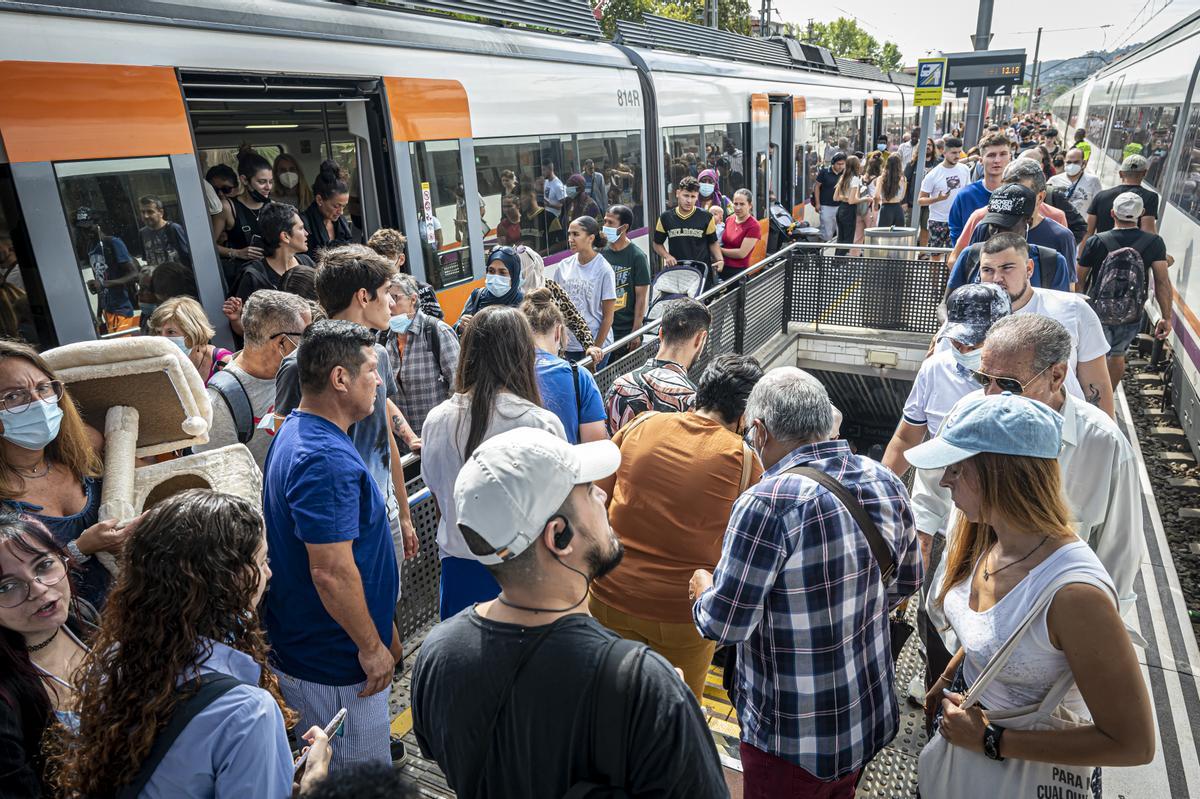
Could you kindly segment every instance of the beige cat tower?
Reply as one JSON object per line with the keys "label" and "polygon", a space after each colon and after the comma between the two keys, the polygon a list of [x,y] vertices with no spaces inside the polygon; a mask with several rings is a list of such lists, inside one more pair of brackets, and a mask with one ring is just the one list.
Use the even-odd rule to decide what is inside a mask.
{"label": "beige cat tower", "polygon": [[[249,450],[242,443],[147,465],[138,465],[138,458],[149,458],[207,442],[212,413],[204,383],[194,366],[174,343],[162,337],[143,336],[75,343],[46,351],[42,356],[65,384],[87,423],[104,434],[104,469],[99,518],[127,521],[168,496],[190,488],[205,488],[241,496],[259,505],[261,498],[261,474]],[[116,561],[107,553],[99,553],[105,566],[112,570]]]}

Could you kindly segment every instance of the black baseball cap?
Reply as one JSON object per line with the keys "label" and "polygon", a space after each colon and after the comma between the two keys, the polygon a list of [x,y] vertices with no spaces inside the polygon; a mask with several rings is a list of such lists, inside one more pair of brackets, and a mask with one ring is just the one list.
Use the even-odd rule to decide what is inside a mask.
{"label": "black baseball cap", "polygon": [[1029,188],[1020,184],[1005,184],[992,193],[987,206],[988,211],[981,220],[981,224],[995,225],[1004,228],[1010,228],[1023,220],[1032,219],[1036,203],[1036,194]]}

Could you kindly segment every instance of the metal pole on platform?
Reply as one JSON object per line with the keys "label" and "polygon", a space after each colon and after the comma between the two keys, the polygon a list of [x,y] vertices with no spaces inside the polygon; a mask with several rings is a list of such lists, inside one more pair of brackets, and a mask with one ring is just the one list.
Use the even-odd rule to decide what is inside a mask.
{"label": "metal pole on platform", "polygon": [[1037,96],[1037,88],[1040,76],[1039,63],[1040,44],[1043,28],[1039,26],[1037,33],[1033,65],[1033,74],[1030,88],[1029,105],[1028,110],[1033,111]]}
{"label": "metal pole on platform", "polygon": [[[983,87],[971,87],[968,94],[968,109],[963,132],[964,149],[968,149],[978,141],[980,132],[983,128],[983,116],[987,89]],[[993,0],[980,0],[977,21],[977,29],[972,39],[974,51],[987,50],[992,37],[991,30],[993,11]]]}
{"label": "metal pole on platform", "polygon": [[911,198],[911,214],[908,226],[920,230],[921,209],[918,203],[921,184],[925,175],[926,149],[928,141],[932,134],[934,114],[936,107],[926,106],[921,109],[920,130],[920,141],[913,146],[919,148],[913,176],[913,185],[909,187]]}

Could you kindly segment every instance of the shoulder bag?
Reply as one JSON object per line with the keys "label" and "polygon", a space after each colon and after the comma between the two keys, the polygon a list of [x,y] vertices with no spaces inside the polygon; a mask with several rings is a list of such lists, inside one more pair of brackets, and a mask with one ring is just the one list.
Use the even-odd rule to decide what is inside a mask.
{"label": "shoulder bag", "polygon": [[[987,786],[986,793],[991,796],[1033,797],[1038,796],[1092,796],[1089,788],[1093,766],[1069,766],[1007,758],[1002,761],[993,760],[980,753],[952,745],[937,733],[921,752],[918,765],[919,790],[923,799],[947,799],[978,795],[982,786]],[[1063,707],[1062,702],[1075,682],[1069,668],[1053,685],[1040,703],[999,711],[988,710],[988,721],[1006,729],[1031,730],[1064,730],[1090,725],[1090,721]],[[1054,580],[1041,593],[1013,632],[989,662],[963,699],[961,707],[968,708],[978,703],[983,690],[1001,673],[1019,642],[1042,611],[1049,605],[1058,589],[1079,581],[1079,576],[1067,573]]]}

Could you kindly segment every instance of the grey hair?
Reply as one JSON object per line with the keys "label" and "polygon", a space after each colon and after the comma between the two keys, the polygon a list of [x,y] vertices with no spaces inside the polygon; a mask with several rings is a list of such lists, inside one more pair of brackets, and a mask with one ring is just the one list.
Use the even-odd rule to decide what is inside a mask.
{"label": "grey hair", "polygon": [[391,287],[397,288],[402,294],[408,297],[417,297],[419,294],[419,284],[413,276],[406,273],[398,273],[391,278]]}
{"label": "grey hair", "polygon": [[767,372],[755,386],[749,397],[745,413],[748,422],[756,419],[762,422],[773,437],[780,441],[801,443],[825,440],[831,433],[834,421],[833,408],[824,386],[810,374],[796,367],[777,367]]}
{"label": "grey hair", "polygon": [[985,345],[989,351],[1010,354],[1033,350],[1033,368],[1035,375],[1055,364],[1069,362],[1072,348],[1072,340],[1070,334],[1062,324],[1051,318],[1037,314],[1016,314],[999,319],[990,327],[985,340]]}
{"label": "grey hair", "polygon": [[303,314],[310,311],[309,302],[295,294],[269,289],[263,289],[255,292],[247,299],[242,314],[243,335],[247,346],[264,346],[275,336],[281,333],[303,333],[305,326]]}
{"label": "grey hair", "polygon": [[1020,157],[1009,164],[1003,174],[1003,182],[1007,184],[1024,183],[1028,182],[1035,193],[1045,192],[1046,188],[1046,179],[1041,163],[1029,158]]}

